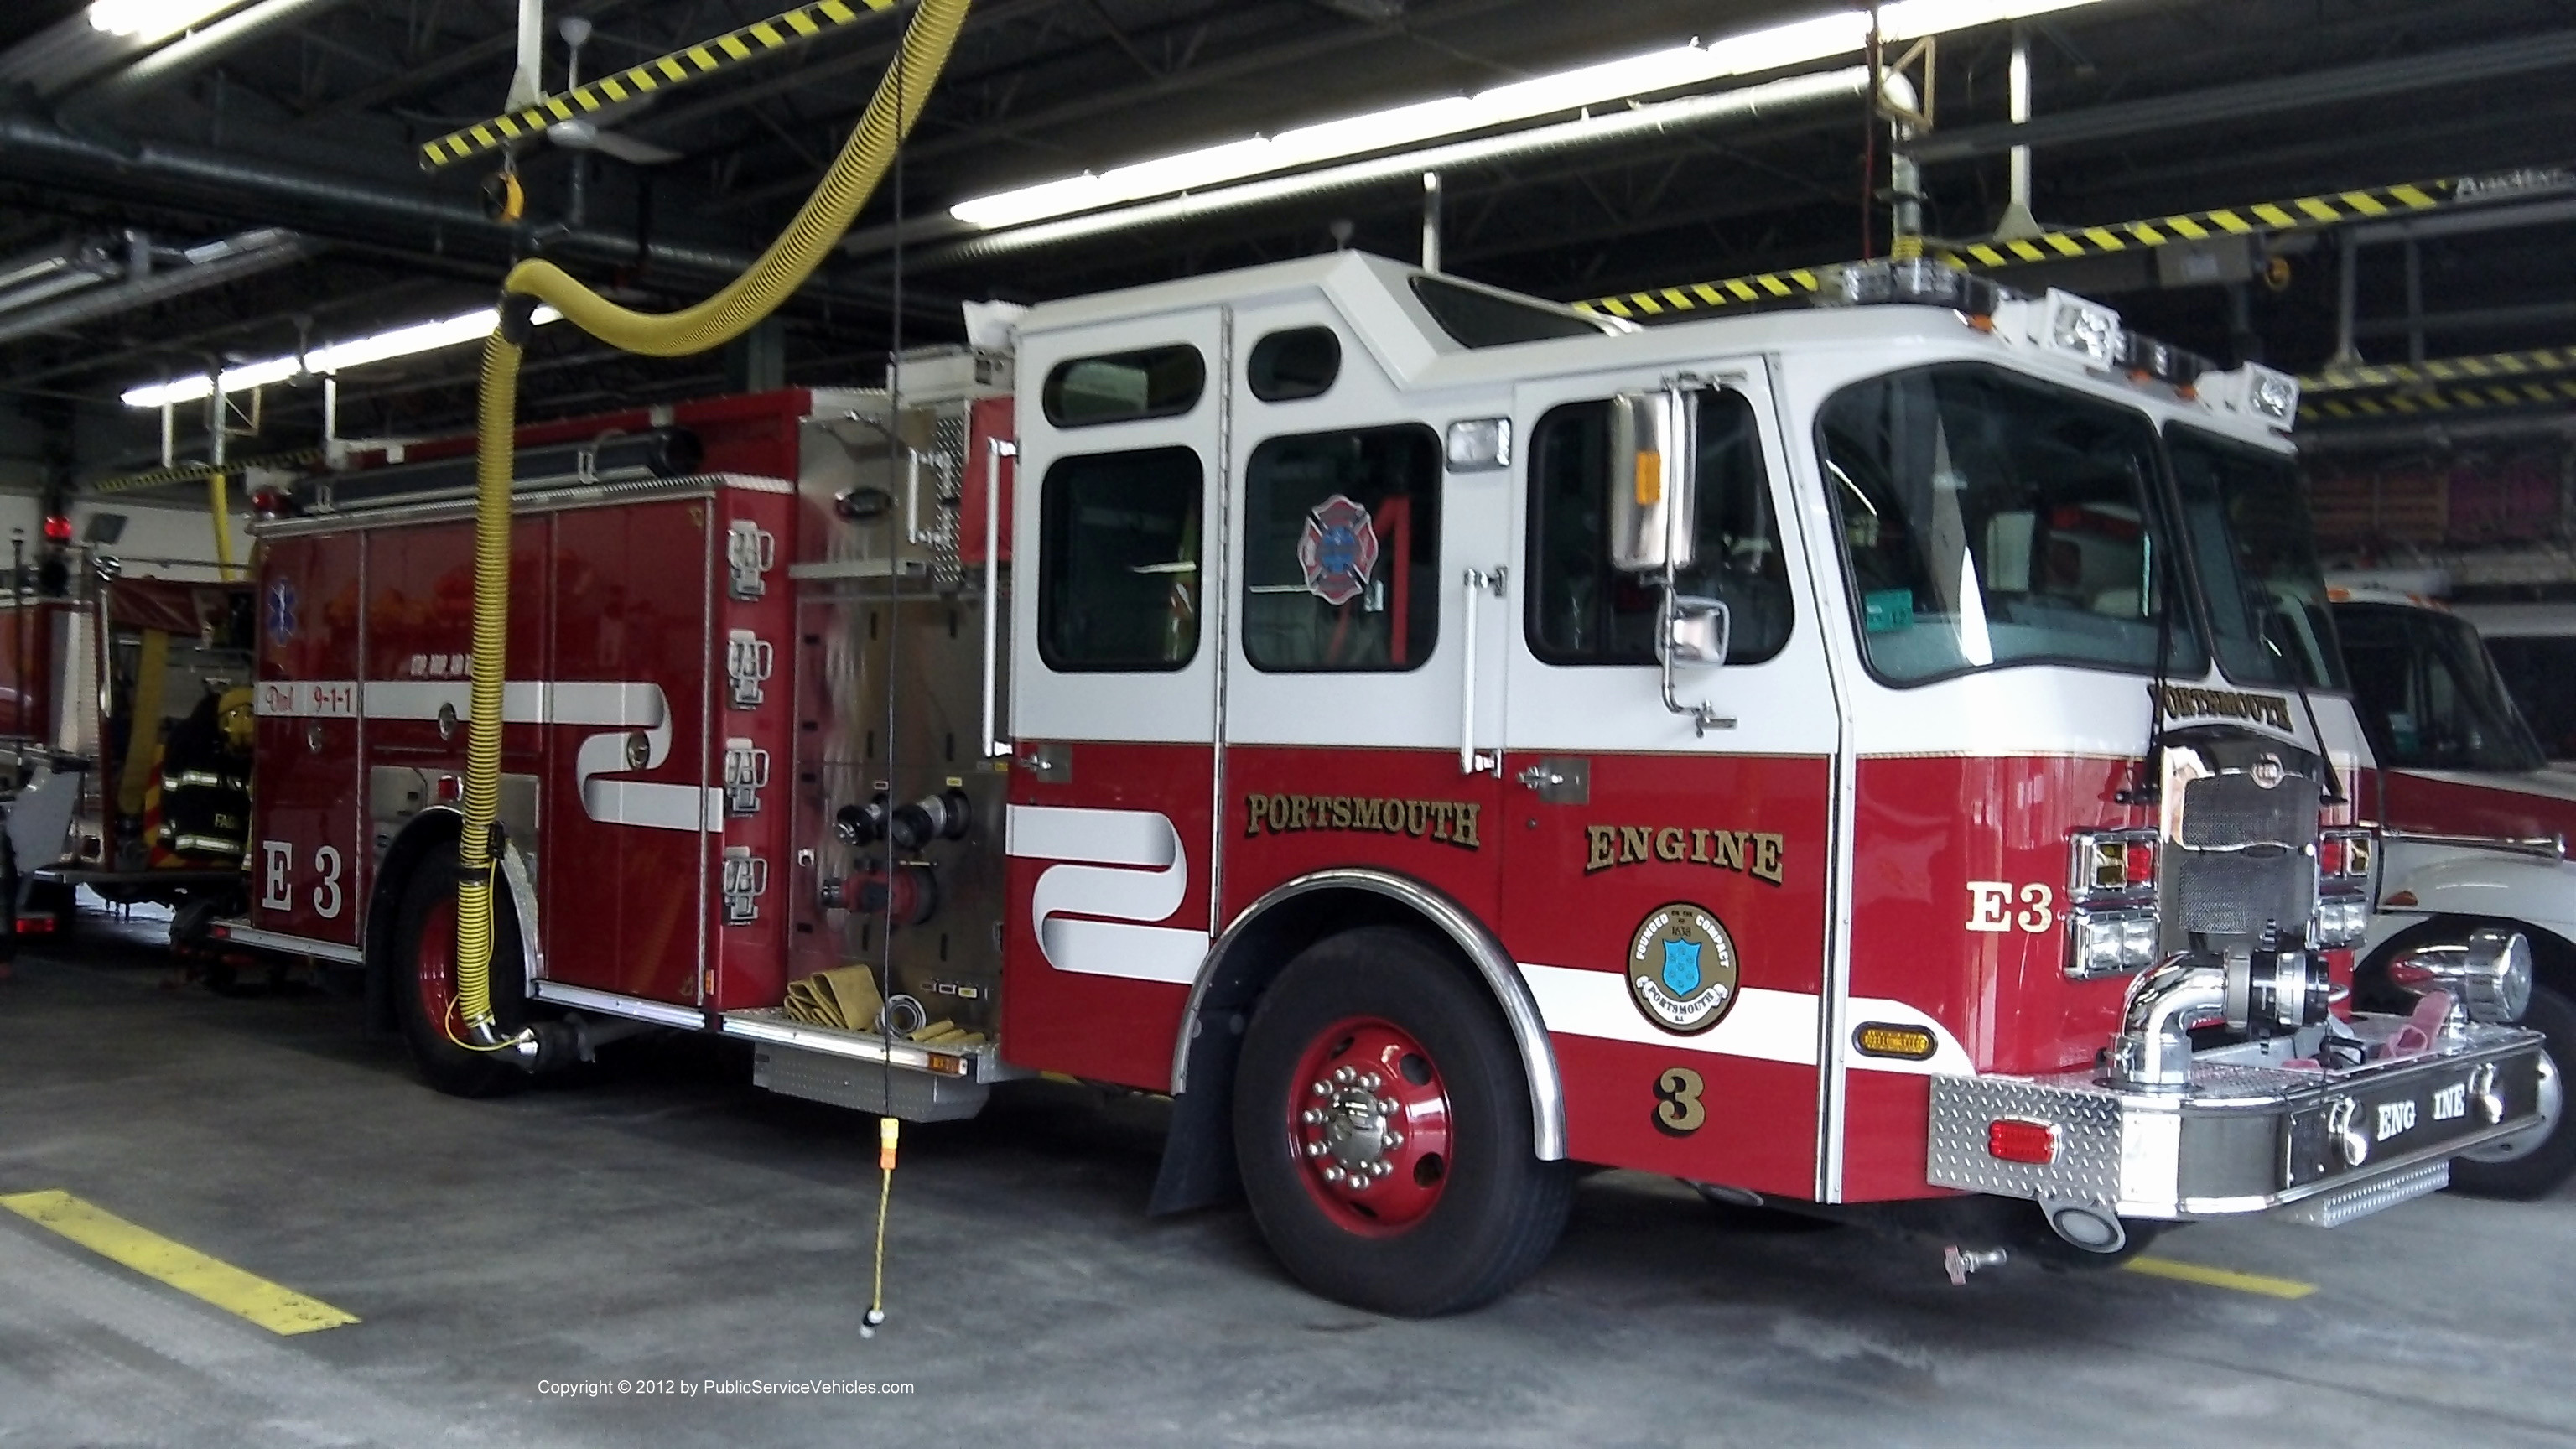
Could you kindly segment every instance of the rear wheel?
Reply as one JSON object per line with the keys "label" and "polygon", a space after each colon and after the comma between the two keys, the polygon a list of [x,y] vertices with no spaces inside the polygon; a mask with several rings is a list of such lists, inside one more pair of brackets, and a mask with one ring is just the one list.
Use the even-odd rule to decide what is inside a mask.
{"label": "rear wheel", "polygon": [[2535,986],[2521,1025],[2544,1033],[2540,1105],[2543,1123],[2527,1131],[2452,1160],[2450,1185],[2461,1193],[2526,1201],[2549,1194],[2576,1174],[2576,1131],[2570,1128],[2567,1108],[2568,1072],[2576,1066],[2576,1003],[2546,986]]}
{"label": "rear wheel", "polygon": [[1535,1158],[1528,1084],[1504,1021],[1491,998],[1422,937],[1398,927],[1368,927],[1329,938],[1297,956],[1268,991],[1248,1027],[1236,1081],[1234,1131],[1242,1179],[1264,1237],[1292,1274],[1319,1294],[1362,1308],[1403,1316],[1426,1316],[1471,1308],[1499,1296],[1535,1270],[1559,1238],[1570,1203],[1572,1175],[1567,1165]]}
{"label": "rear wheel", "polygon": [[[451,856],[435,851],[414,870],[403,897],[394,934],[394,989],[404,1033],[419,1074],[428,1085],[451,1096],[476,1097],[499,1095],[524,1087],[529,1073],[500,1053],[474,1050],[461,1044],[462,1026],[455,1006],[456,892]],[[505,898],[496,898],[489,989],[490,1004],[504,1035],[523,1026],[527,1014],[518,928]]]}

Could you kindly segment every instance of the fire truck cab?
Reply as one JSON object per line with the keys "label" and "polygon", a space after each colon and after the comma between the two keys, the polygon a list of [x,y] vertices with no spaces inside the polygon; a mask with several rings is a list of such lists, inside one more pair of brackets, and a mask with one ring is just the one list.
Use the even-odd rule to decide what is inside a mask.
{"label": "fire truck cab", "polygon": [[2543,1196],[2576,1175],[2576,1134],[2566,1130],[2565,1073],[2576,1061],[2576,863],[2566,859],[2566,841],[2576,829],[2576,775],[2550,766],[2475,627],[2432,597],[2357,580],[2332,589],[2334,611],[2375,761],[2362,787],[2373,817],[2385,825],[2379,908],[2359,955],[2357,994],[2399,1008],[2417,954],[2468,950],[2481,931],[2521,934],[2534,954],[2534,985],[2525,1023],[2545,1033],[2540,1126],[2469,1153],[2454,1165],[2455,1184],[2510,1198]]}
{"label": "fire truck cab", "polygon": [[1722,1192],[2112,1262],[2165,1222],[2270,1210],[2329,1225],[2441,1186],[2451,1157],[2531,1125],[2541,1100],[2536,1036],[2506,1024],[2528,982],[2528,950],[2458,959],[2437,1030],[2333,1009],[2369,905],[2375,842],[2349,805],[2361,745],[2285,440],[2296,386],[2257,367],[2218,374],[2075,296],[2011,297],[1930,263],[1853,269],[1836,306],[1639,329],[1353,252],[1034,307],[1006,351],[911,359],[887,390],[730,399],[523,433],[504,746],[504,949],[492,990],[514,1048],[468,1052],[453,1034],[452,863],[471,571],[456,447],[314,481],[267,533],[254,900],[234,934],[365,963],[434,1083],[476,1092],[648,1026],[746,1037],[767,1087],[920,1120],[967,1114],[1000,1079],[1041,1070],[1175,1097],[1158,1208],[1247,1193],[1266,1237],[1301,1280],[1345,1302],[1422,1314],[1489,1299],[1535,1267],[1563,1222],[1575,1160],[1666,1173]]}

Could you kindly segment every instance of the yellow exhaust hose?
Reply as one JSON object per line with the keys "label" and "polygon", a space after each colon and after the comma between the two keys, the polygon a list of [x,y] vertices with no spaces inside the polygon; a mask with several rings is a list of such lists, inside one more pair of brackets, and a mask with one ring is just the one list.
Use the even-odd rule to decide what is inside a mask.
{"label": "yellow exhaust hose", "polygon": [[510,571],[516,384],[533,306],[542,301],[591,335],[624,351],[660,357],[685,356],[724,345],[775,311],[818,267],[875,190],[941,74],[971,0],[922,0],[897,55],[839,156],[789,226],[751,268],[712,296],[674,314],[644,314],[608,301],[548,261],[522,261],[504,279],[501,320],[486,344],[479,392],[474,607],[456,931],[455,990],[460,1044],[484,1050],[512,1046],[496,1030],[489,991],[493,943],[494,841],[501,764]]}

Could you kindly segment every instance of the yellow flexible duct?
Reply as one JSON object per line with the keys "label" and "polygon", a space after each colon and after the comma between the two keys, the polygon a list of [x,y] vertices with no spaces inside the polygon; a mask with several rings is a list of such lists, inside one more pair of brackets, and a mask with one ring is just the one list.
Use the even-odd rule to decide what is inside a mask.
{"label": "yellow flexible duct", "polygon": [[230,580],[237,576],[230,537],[227,475],[220,470],[208,476],[209,502],[219,579]]}
{"label": "yellow flexible duct", "polygon": [[609,302],[548,261],[523,261],[504,278],[501,321],[487,341],[479,396],[474,610],[457,918],[456,996],[464,1046],[499,1047],[488,992],[493,940],[493,831],[497,816],[507,635],[516,383],[531,310],[541,300],[590,334],[625,351],[663,357],[690,355],[724,345],[769,315],[803,283],[837,243],[879,183],[943,69],[971,0],[925,0],[908,26],[900,51],[843,150],[791,224],[750,269],[708,299],[676,313],[646,314]]}

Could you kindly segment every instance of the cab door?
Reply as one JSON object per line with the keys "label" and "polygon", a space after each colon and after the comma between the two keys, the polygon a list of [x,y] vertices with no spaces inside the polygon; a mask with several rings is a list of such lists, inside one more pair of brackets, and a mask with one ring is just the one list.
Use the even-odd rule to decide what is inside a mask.
{"label": "cab door", "polygon": [[1158,1090],[1170,1083],[1171,1045],[1214,930],[1214,769],[1219,633],[1210,619],[1223,488],[1225,313],[1205,307],[1024,335],[1020,352],[1010,671],[1009,911],[1001,1033],[1014,1063]]}
{"label": "cab door", "polygon": [[1234,412],[1237,446],[1222,766],[1226,919],[1282,884],[1324,868],[1359,867],[1439,892],[1490,920],[1501,872],[1493,819],[1500,800],[1500,638],[1508,623],[1494,588],[1505,577],[1512,487],[1497,459],[1458,464],[1443,440],[1451,423],[1507,412],[1508,394],[1407,396],[1321,297],[1244,309],[1238,316]]}
{"label": "cab door", "polygon": [[1513,408],[1527,449],[1508,669],[1502,819],[1506,934],[1551,1033],[1566,1089],[1570,1156],[1800,1197],[1820,1196],[1819,1130],[1835,768],[1841,726],[1776,415],[1762,364],[1749,361],[1700,370],[1711,384],[1691,393],[1698,481],[1694,561],[1679,574],[1678,592],[1725,604],[1725,663],[1675,669],[1669,705],[1656,642],[1663,585],[1611,567],[1609,489],[1633,485],[1629,461],[1612,459],[1612,397],[1623,390],[1659,390],[1659,375],[1607,375],[1523,385]]}

